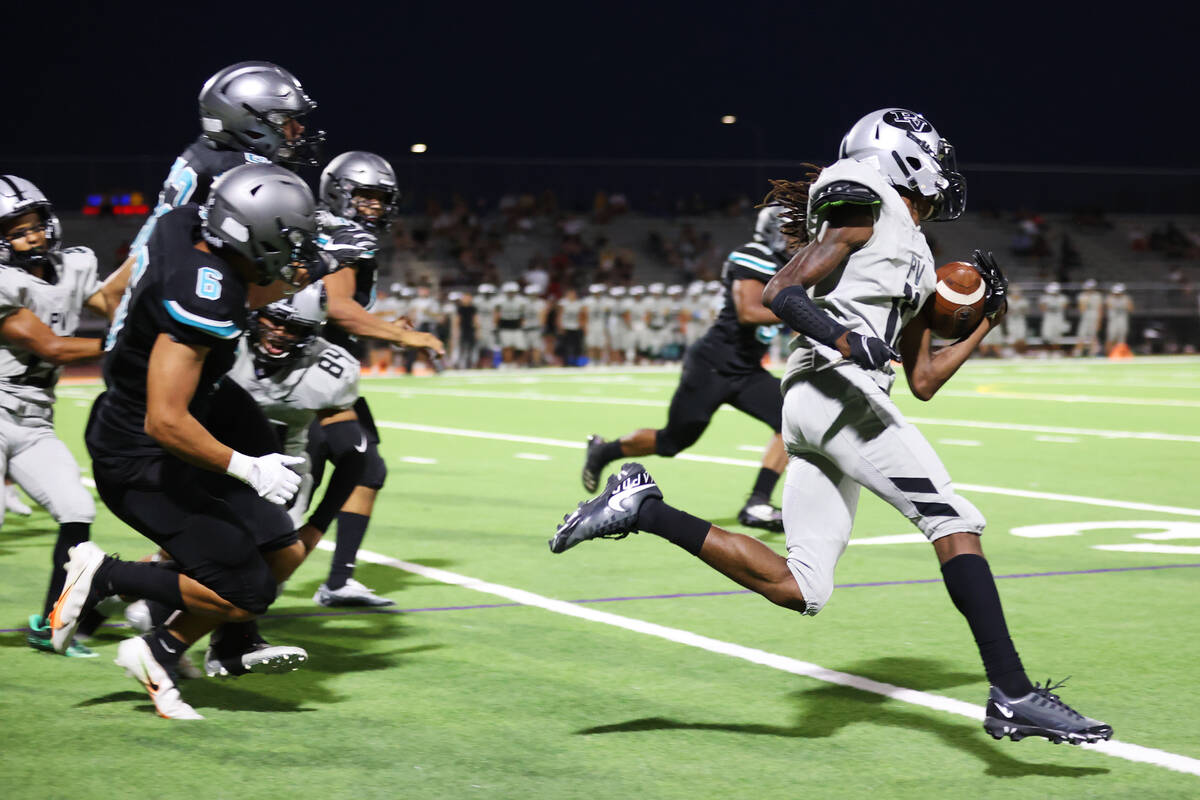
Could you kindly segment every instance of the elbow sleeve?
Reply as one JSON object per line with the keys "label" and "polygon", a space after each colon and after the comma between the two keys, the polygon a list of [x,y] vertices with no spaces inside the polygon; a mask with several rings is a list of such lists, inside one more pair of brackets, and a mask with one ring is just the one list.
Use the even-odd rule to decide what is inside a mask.
{"label": "elbow sleeve", "polygon": [[772,301],[770,307],[777,317],[793,330],[827,346],[835,347],[836,340],[848,330],[817,307],[803,286],[789,286],[778,292]]}

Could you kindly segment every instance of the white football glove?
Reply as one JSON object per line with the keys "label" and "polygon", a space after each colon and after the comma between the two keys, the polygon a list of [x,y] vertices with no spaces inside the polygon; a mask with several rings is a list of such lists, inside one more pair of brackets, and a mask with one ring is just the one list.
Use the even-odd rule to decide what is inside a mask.
{"label": "white football glove", "polygon": [[296,493],[301,483],[301,476],[289,466],[305,462],[303,457],[272,453],[256,458],[234,451],[226,471],[230,475],[248,484],[261,497],[276,505],[286,505]]}

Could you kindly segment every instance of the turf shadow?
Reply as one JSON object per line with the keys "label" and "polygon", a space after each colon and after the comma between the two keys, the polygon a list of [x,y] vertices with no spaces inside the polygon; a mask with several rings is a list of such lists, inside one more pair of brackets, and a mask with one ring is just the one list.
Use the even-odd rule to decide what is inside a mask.
{"label": "turf shadow", "polygon": [[[753,723],[693,722],[660,717],[648,717],[577,730],[576,734],[640,733],[673,730],[696,730],[802,739],[828,738],[854,725],[881,726],[898,729],[904,737],[922,733],[936,736],[945,746],[955,748],[981,761],[986,775],[1002,778],[1033,776],[1075,778],[1109,773],[1110,769],[1099,767],[1078,767],[1024,761],[1010,754],[1013,743],[994,741],[980,730],[981,724],[929,716],[927,712],[906,709],[882,696],[846,687],[833,685],[792,692],[789,697],[798,705],[796,723],[789,725]],[[974,674],[947,670],[931,660],[907,658],[882,658],[850,666],[846,671],[921,690],[945,688],[977,682],[980,678]]]}

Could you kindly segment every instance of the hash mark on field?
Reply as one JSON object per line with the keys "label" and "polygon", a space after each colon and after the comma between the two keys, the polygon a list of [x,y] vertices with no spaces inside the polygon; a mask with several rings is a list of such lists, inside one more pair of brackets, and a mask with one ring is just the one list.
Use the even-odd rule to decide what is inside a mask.
{"label": "hash mark on field", "polygon": [[977,440],[945,438],[937,440],[941,444],[956,446],[965,446],[972,447],[981,446],[983,443]]}
{"label": "hash mark on field", "polygon": [[552,457],[544,454],[532,453],[516,453],[513,458],[535,461],[548,461],[552,459]]}
{"label": "hash mark on field", "polygon": [[414,464],[427,465],[433,465],[438,463],[437,459],[411,456],[405,456],[400,459],[402,462]]}
{"label": "hash mark on field", "polygon": [[[825,668],[815,664],[674,628],[656,624],[538,595],[527,591],[435,568],[395,559],[367,550],[360,550],[357,557],[361,560],[402,570],[430,579],[487,594],[496,595],[517,603],[589,621],[608,625],[732,657],[832,684],[845,686],[900,701],[969,718],[977,722],[984,717],[984,707],[935,694],[905,688],[861,676]],[[1189,774],[1200,776],[1200,760],[1177,754],[1124,742],[1114,740],[1078,746],[1135,762],[1146,763]],[[334,544],[322,540],[317,546],[332,551]]]}
{"label": "hash mark on field", "polygon": [[1078,443],[1078,438],[1066,436],[1038,435],[1034,437],[1035,441],[1050,443]]}
{"label": "hash mark on field", "polygon": [[736,447],[740,451],[760,453],[763,449],[762,445],[743,444]]}

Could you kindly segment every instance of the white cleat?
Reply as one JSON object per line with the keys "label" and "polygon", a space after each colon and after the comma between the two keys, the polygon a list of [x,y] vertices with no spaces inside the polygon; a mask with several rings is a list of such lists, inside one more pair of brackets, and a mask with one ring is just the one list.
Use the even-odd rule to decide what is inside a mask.
{"label": "white cleat", "polygon": [[5,488],[5,507],[7,511],[19,516],[30,516],[33,512],[32,508],[23,502],[19,496],[15,485],[7,485]]}
{"label": "white cleat", "polygon": [[378,595],[373,591],[353,578],[349,578],[344,586],[337,589],[329,589],[327,584],[322,583],[313,597],[314,602],[325,607],[348,607],[352,606],[363,607],[378,607],[395,605],[395,601]]}
{"label": "white cleat", "polygon": [[114,662],[125,669],[126,673],[140,682],[150,695],[159,716],[168,719],[200,720],[205,718],[183,701],[178,689],[165,668],[155,660],[147,643],[140,636],[122,641],[118,647],[118,653]]}
{"label": "white cleat", "polygon": [[68,550],[69,560],[65,566],[66,578],[63,590],[54,606],[48,619],[48,623],[52,629],[51,638],[53,649],[62,654],[72,641],[91,591],[93,579],[97,570],[106,558],[104,552],[92,542],[86,541],[72,547]]}
{"label": "white cleat", "polygon": [[204,665],[206,674],[210,677],[234,677],[245,674],[268,674],[294,671],[309,658],[304,648],[272,645],[265,642],[250,643],[242,652],[224,656],[217,654],[211,644],[206,652]]}

